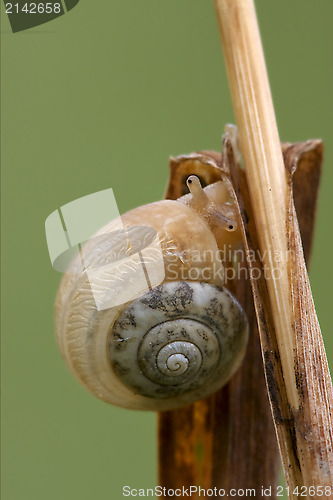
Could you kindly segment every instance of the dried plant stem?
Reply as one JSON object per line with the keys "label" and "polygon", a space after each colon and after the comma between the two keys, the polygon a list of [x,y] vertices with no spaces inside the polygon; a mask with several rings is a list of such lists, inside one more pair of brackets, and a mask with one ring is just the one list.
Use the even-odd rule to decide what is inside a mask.
{"label": "dried plant stem", "polygon": [[[253,0],[215,0],[225,58],[248,184],[249,191],[263,267],[266,279],[262,291],[267,287],[268,299],[263,310],[256,304],[265,364],[273,361],[270,355],[277,344],[274,384],[269,384],[267,364],[265,368],[274,420],[288,484],[291,489],[290,497],[294,498],[292,491],[295,486],[323,486],[332,484],[333,468],[332,443],[332,424],[333,394],[318,322],[314,309],[300,241],[299,230],[293,204],[291,184],[291,178],[286,176],[260,37]],[[260,314],[270,316],[272,320],[268,333],[272,336],[271,342],[266,341],[264,323]],[[278,400],[281,407],[279,413],[272,406]],[[277,415],[284,415],[282,425]],[[312,358],[308,351],[316,353]]]}
{"label": "dried plant stem", "polygon": [[[207,399],[199,401],[190,406],[159,414],[159,484],[171,489],[200,485],[205,488],[242,489],[254,489],[257,497],[265,497],[261,490],[272,487],[271,499],[276,497],[280,462],[264,376],[265,371],[276,430],[283,453],[285,468],[291,478],[288,484],[302,484],[299,455],[296,443],[296,428],[305,443],[311,427],[302,433],[302,425],[310,420],[305,414],[314,408],[319,408],[324,420],[328,417],[320,409],[325,389],[329,384],[329,374],[323,370],[316,360],[325,358],[320,333],[311,322],[299,321],[301,336],[297,343],[298,351],[296,358],[301,366],[309,362],[302,353],[311,352],[312,373],[316,373],[317,367],[323,378],[320,387],[312,386],[312,393],[308,390],[306,377],[299,377],[299,388],[307,394],[308,402],[304,399],[303,412],[291,412],[281,374],[280,356],[276,345],[264,278],[253,281],[251,291],[248,280],[242,272],[236,282],[229,284],[245,310],[250,323],[250,338],[245,359],[240,369],[225,387]],[[170,199],[177,199],[182,195],[186,176],[193,172],[198,173],[206,185],[220,180],[222,172],[228,172],[232,175],[223,175],[226,185],[233,181],[235,207],[239,204],[246,235],[245,246],[253,253],[259,248],[245,174],[238,166],[227,133],[223,140],[223,155],[208,151],[171,159],[170,177],[166,197]],[[289,180],[289,198],[293,192],[307,264],[310,257],[323,150],[321,140],[292,144],[282,144],[286,172]],[[329,461],[323,452],[330,447],[330,435],[326,428],[321,437],[328,442],[314,449],[308,443],[310,465],[314,458],[325,466]],[[257,271],[263,263],[251,259],[248,265]],[[259,322],[260,339],[265,362],[263,367],[257,326]],[[297,284],[305,283],[300,275],[296,273]],[[292,234],[289,239],[290,247],[295,246]],[[307,310],[311,310],[311,297],[308,297]],[[258,321],[255,316],[253,296],[255,300]],[[321,423],[317,422],[315,427],[320,430]],[[307,336],[302,330],[307,329]]]}
{"label": "dried plant stem", "polygon": [[300,405],[296,388],[292,357],[295,346],[292,342],[290,315],[290,306],[288,280],[286,236],[286,217],[287,213],[286,178],[284,165],[271,95],[254,7],[253,0],[216,0],[217,10],[235,114],[239,132],[241,149],[244,159],[259,240],[267,276],[267,284],[272,306],[277,313],[274,317],[275,327],[278,333],[278,342],[290,401],[295,409]]}
{"label": "dried plant stem", "polygon": [[[271,487],[274,499],[279,476],[280,460],[266,387],[252,292],[249,280],[242,272],[240,278],[228,284],[246,311],[250,327],[250,336],[246,355],[242,366],[228,384],[208,398],[194,403],[190,406],[159,414],[159,484],[171,489],[194,486],[200,486],[206,489],[223,489],[227,492],[231,489],[250,489],[256,492],[256,497],[261,497],[261,490]],[[197,173],[206,185],[221,180],[222,155],[230,167],[236,166],[233,157],[228,161],[227,148],[224,140],[223,155],[208,151],[170,159],[170,177],[166,197],[170,199],[177,199],[183,194],[184,180],[191,173]],[[212,498],[220,498],[220,494],[216,492]],[[198,493],[192,498],[200,498]],[[240,266],[247,267],[244,261]]]}

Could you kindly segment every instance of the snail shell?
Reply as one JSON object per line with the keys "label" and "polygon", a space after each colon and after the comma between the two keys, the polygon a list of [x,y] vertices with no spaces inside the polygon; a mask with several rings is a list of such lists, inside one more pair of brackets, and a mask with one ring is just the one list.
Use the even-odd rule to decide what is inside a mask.
{"label": "snail shell", "polygon": [[[237,301],[227,289],[223,287],[223,266],[220,258],[216,235],[220,238],[223,229],[225,236],[234,232],[237,222],[226,216],[216,203],[216,192],[203,190],[196,177],[192,176],[187,180],[192,195],[178,201],[164,200],[131,210],[99,231],[84,247],[61,282],[56,303],[56,330],[59,347],[66,362],[79,381],[94,394],[106,402],[127,408],[146,410],[167,410],[182,406],[211,394],[226,383],[239,366],[244,356],[248,334],[246,315]],[[145,268],[145,288],[138,286],[138,277]],[[80,270],[83,258],[85,268]],[[221,188],[217,182],[216,190]]]}

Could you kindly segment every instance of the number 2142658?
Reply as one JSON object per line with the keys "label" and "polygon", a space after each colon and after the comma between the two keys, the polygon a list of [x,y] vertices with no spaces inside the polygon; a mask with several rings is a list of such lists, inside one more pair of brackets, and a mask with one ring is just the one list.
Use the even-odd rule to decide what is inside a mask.
{"label": "number 2142658", "polygon": [[7,14],[13,14],[23,12],[27,14],[37,14],[37,13],[41,14],[43,13],[50,14],[54,13],[57,14],[61,12],[61,3],[54,3],[49,2],[43,3],[39,3],[25,3],[22,7],[17,3],[6,3],[5,6]]}

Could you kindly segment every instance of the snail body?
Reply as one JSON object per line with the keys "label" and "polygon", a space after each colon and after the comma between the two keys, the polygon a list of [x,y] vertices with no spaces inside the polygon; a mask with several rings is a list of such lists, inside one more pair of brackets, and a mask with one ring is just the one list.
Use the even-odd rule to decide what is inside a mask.
{"label": "snail body", "polygon": [[[56,303],[56,330],[59,347],[66,362],[79,381],[94,394],[106,402],[127,408],[147,410],[168,410],[182,406],[209,395],[226,383],[239,366],[244,356],[248,333],[246,316],[240,305],[230,292],[223,286],[223,266],[219,252],[224,236],[226,240],[236,232],[237,225],[226,202],[220,208],[216,202],[222,183],[202,189],[197,177],[190,176],[187,181],[190,193],[176,201],[164,200],[133,209],[107,225],[88,241],[61,282]],[[85,269],[79,270],[83,260]]]}

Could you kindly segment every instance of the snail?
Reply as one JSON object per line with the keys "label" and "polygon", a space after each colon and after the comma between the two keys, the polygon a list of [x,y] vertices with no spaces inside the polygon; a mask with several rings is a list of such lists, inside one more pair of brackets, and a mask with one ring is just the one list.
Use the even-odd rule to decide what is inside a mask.
{"label": "snail", "polygon": [[186,405],[212,394],[226,383],[240,366],[246,350],[248,331],[246,315],[235,297],[223,285],[224,270],[219,250],[226,244],[236,248],[240,241],[240,234],[232,205],[228,201],[228,193],[221,180],[203,188],[197,175],[189,175],[186,181],[189,193],[176,200],[163,200],[133,209],[105,226],[86,243],[61,281],[55,307],[57,341],[64,359],[79,381],[96,396],[109,403],[130,409],[163,411]]}

